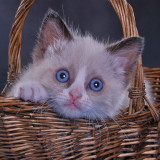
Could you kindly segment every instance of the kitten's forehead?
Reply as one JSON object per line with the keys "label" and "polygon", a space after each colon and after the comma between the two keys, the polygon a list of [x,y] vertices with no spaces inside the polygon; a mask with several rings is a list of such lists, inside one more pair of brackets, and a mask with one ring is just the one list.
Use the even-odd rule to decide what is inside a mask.
{"label": "kitten's forehead", "polygon": [[84,66],[86,67],[92,65],[89,63],[94,63],[94,64],[99,62],[104,59],[104,55],[102,54],[106,51],[105,50],[104,44],[99,43],[92,38],[88,36],[88,37],[79,37],[73,41],[69,43],[63,53],[63,55],[68,63],[73,63],[71,64],[75,66],[73,67],[79,68],[79,70]]}
{"label": "kitten's forehead", "polygon": [[53,62],[57,69],[61,68],[65,68],[69,70],[70,73],[71,71],[74,78],[74,79],[79,75],[81,75],[87,79],[88,80],[91,78],[95,78],[92,76],[104,75],[104,71],[105,73],[107,68],[106,65],[107,64],[106,62],[108,58],[107,59],[106,46],[102,43],[100,43],[92,38],[92,37],[87,36],[89,37],[84,36],[86,37],[78,37],[74,39],[74,40],[67,43],[59,43],[62,45],[59,45],[63,48],[61,53],[59,54],[53,54],[52,50],[51,52],[53,56]]}

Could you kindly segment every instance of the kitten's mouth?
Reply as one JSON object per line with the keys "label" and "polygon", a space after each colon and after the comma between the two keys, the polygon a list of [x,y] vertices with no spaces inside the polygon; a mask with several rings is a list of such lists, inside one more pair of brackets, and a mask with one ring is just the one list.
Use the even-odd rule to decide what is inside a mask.
{"label": "kitten's mouth", "polygon": [[81,110],[80,109],[80,107],[74,102],[70,103],[64,104],[65,106],[71,109]]}

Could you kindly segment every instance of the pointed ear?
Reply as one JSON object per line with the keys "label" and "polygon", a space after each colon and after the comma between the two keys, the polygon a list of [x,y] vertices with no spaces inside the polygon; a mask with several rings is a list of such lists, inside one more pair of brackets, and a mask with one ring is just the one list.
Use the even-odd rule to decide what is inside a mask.
{"label": "pointed ear", "polygon": [[129,37],[131,38],[127,38],[112,44],[107,47],[107,51],[113,56],[114,66],[115,67],[119,70],[120,69],[127,74],[132,71],[132,70],[135,66],[139,56],[142,53],[144,45],[144,38],[140,37]]}
{"label": "pointed ear", "polygon": [[57,40],[71,40],[73,39],[67,26],[65,23],[57,13],[51,9],[49,9],[45,16],[44,21],[43,19],[42,25],[40,29],[40,32],[38,37],[38,41],[37,45],[35,49],[34,60],[38,60],[42,58],[43,58],[45,52],[49,45],[55,46]]}

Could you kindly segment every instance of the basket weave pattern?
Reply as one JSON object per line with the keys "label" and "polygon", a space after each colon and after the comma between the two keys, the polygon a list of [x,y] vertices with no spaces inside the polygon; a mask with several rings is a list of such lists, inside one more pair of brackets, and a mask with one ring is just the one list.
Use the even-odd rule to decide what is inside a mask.
{"label": "basket weave pattern", "polygon": [[[31,159],[38,160],[45,159],[68,160],[75,159],[79,160],[86,159],[103,159],[107,160],[112,159],[134,159],[138,160],[151,158],[153,160],[160,159],[160,122],[157,122],[160,111],[160,68],[142,68],[142,57],[140,57],[137,65],[137,69],[133,77],[132,87],[129,94],[131,99],[129,108],[125,109],[114,119],[108,119],[105,121],[93,121],[82,119],[71,120],[60,117],[55,113],[53,109],[47,106],[19,100],[12,97],[8,98],[0,96],[0,159],[30,160]],[[31,7],[35,0],[22,0],[15,17],[10,35],[9,56],[9,65],[8,82],[3,92],[4,93],[20,72],[21,63],[20,56],[21,41],[23,24]],[[116,12],[121,22],[123,30],[124,37],[138,36],[134,15],[131,6],[124,0],[109,0]],[[153,87],[154,96],[157,103],[153,107],[150,103],[145,95],[143,73],[143,69],[147,78],[151,83]],[[148,108],[144,104],[144,100],[148,104]]]}

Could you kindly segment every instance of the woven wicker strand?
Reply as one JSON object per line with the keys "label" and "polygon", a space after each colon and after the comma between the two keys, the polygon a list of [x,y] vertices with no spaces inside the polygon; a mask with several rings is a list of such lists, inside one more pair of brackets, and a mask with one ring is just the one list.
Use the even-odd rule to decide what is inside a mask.
{"label": "woven wicker strand", "polygon": [[[61,117],[55,113],[53,109],[45,105],[22,101],[13,97],[6,97],[0,96],[0,159],[4,160],[8,159],[17,160],[28,160],[32,159],[37,160],[76,160],[98,159],[103,160],[122,160],[126,159],[135,160],[155,160],[160,159],[160,123],[152,120],[158,119],[158,113],[160,113],[160,68],[142,68],[142,57],[140,57],[137,66],[137,71],[134,73],[132,87],[129,95],[131,99],[130,107],[124,110],[113,119],[108,119],[101,121],[93,121],[85,119],[78,119],[72,120]],[[10,84],[20,72],[20,53],[22,29],[25,19],[34,1],[35,0],[22,0],[19,8],[18,9],[10,35],[9,56],[9,64],[8,85],[5,89],[6,91]],[[138,36],[133,12],[131,6],[124,0],[109,0],[118,15],[122,25],[124,37],[134,36]],[[143,69],[148,81],[152,84],[154,97],[157,102],[153,107],[150,103],[145,95],[145,90],[143,74]],[[144,98],[148,103],[148,110],[144,104]]]}

